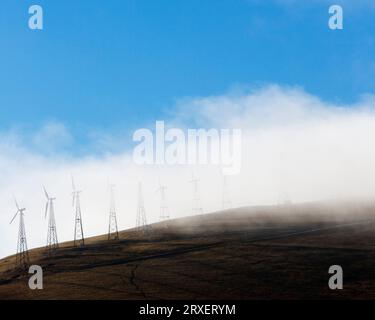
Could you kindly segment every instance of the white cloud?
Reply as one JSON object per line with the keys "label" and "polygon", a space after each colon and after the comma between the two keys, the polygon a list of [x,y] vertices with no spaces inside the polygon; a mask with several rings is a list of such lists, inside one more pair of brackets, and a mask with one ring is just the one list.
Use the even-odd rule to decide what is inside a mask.
{"label": "white cloud", "polygon": [[[339,106],[324,102],[298,88],[287,88],[276,86],[269,86],[246,92],[238,92],[217,96],[184,99],[175,107],[175,117],[165,121],[171,125],[186,127],[243,128],[243,157],[241,174],[228,179],[231,198],[235,205],[252,205],[271,204],[288,199],[297,202],[327,199],[359,199],[375,197],[375,149],[372,142],[375,132],[375,97],[368,95],[357,104],[349,106]],[[200,179],[202,205],[206,212],[221,209],[221,169],[216,167],[154,166],[140,167],[132,164],[130,150],[118,154],[99,157],[94,155],[76,159],[61,156],[41,155],[22,145],[23,140],[13,133],[8,140],[0,139],[0,164],[2,169],[0,183],[0,230],[2,237],[0,248],[0,256],[8,255],[16,250],[17,224],[9,226],[9,222],[15,211],[12,194],[16,195],[20,203],[27,208],[26,227],[30,247],[45,245],[47,222],[43,219],[45,199],[41,189],[43,184],[56,199],[56,216],[59,240],[69,240],[73,237],[74,215],[71,205],[71,189],[70,174],[74,174],[78,187],[83,190],[82,207],[85,235],[94,235],[106,232],[108,219],[109,199],[107,184],[108,179],[116,185],[116,199],[120,229],[133,227],[135,222],[138,180],[143,182],[146,211],[150,221],[158,221],[159,199],[156,190],[159,176],[168,187],[167,198],[173,218],[191,214],[192,198],[192,185],[188,184],[193,170]],[[58,125],[41,129],[38,134],[42,145],[46,139],[69,141],[70,136],[65,127]]]}
{"label": "white cloud", "polygon": [[32,136],[32,143],[35,148],[42,150],[53,151],[57,149],[60,149],[72,143],[73,139],[68,129],[61,123],[53,121],[55,122],[48,122],[38,131]]}

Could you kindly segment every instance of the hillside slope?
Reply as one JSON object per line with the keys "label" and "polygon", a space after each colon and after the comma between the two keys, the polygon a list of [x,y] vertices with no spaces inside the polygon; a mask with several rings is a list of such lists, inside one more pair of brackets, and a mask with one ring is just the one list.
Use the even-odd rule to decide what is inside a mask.
{"label": "hillside slope", "polygon": [[[143,234],[131,229],[121,232],[119,241],[108,242],[105,235],[88,239],[85,248],[74,248],[71,242],[63,244],[53,257],[48,257],[44,248],[30,250],[31,263],[44,267],[44,289],[32,291],[28,287],[28,276],[14,270],[14,256],[0,260],[0,299],[235,299],[356,298],[375,298],[375,225],[374,220],[375,206],[347,204],[338,206],[334,204],[306,204],[293,206],[241,208],[205,215],[173,220],[166,223],[153,224],[150,234]],[[344,268],[344,290],[328,290],[328,267],[338,264]]]}

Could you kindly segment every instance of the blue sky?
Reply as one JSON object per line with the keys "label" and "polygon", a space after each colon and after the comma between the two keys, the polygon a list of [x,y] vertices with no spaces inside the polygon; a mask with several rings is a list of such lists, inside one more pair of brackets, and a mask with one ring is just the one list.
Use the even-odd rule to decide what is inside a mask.
{"label": "blue sky", "polygon": [[[338,104],[349,104],[358,100],[362,93],[375,93],[375,9],[369,0],[356,5],[354,1],[334,1],[344,6],[344,31],[332,31],[327,26],[329,1],[321,1],[189,0],[158,0],[59,1],[45,0],[25,1],[3,0],[0,12],[0,36],[2,49],[0,53],[0,132],[21,127],[23,132],[31,132],[49,121],[62,122],[82,146],[90,139],[88,132],[94,131],[112,134],[130,133],[134,129],[156,119],[166,119],[178,100],[182,98],[222,94],[232,89],[269,84],[300,86],[313,95]],[[28,7],[33,4],[41,4],[44,10],[44,30],[40,32],[27,29]]]}

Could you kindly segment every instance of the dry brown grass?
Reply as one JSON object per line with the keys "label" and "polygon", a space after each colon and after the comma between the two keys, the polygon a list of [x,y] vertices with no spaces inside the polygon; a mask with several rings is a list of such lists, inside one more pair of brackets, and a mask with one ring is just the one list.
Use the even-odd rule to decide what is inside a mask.
{"label": "dry brown grass", "polygon": [[[164,224],[153,225],[152,233],[147,235],[131,230],[120,232],[120,241],[108,242],[105,236],[90,238],[84,248],[74,248],[71,242],[63,244],[53,257],[48,256],[43,248],[30,251],[31,262],[44,268],[44,289],[33,291],[27,288],[28,277],[14,270],[14,256],[0,260],[0,299],[239,299],[352,298],[362,299],[375,298],[375,226],[372,219],[375,206],[359,206],[347,204],[343,206],[310,204],[290,207],[273,207],[243,208],[220,213],[170,221],[167,228]],[[328,289],[328,267],[339,263],[344,269],[344,291],[332,291]]]}

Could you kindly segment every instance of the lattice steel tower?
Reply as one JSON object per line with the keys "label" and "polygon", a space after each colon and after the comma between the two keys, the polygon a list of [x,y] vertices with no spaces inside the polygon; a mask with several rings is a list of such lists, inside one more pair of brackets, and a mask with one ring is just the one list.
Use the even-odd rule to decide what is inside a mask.
{"label": "lattice steel tower", "polygon": [[139,183],[138,188],[138,204],[137,209],[136,224],[136,228],[138,231],[145,232],[149,231],[149,227],[147,224],[146,211],[145,211],[143,195],[142,187],[142,183]]}
{"label": "lattice steel tower", "polygon": [[114,185],[110,185],[110,210],[109,219],[108,236],[108,240],[118,240],[119,238],[117,222],[116,210],[115,205],[114,189]]}
{"label": "lattice steel tower", "polygon": [[84,246],[84,238],[82,222],[82,218],[80,202],[80,193],[83,191],[76,190],[73,178],[72,177],[72,182],[73,192],[72,191],[73,198],[73,208],[75,205],[75,221],[74,242],[74,246]]}
{"label": "lattice steel tower", "polygon": [[165,192],[167,188],[166,186],[162,185],[161,186],[160,179],[159,180],[159,187],[156,192],[160,192],[161,200],[160,211],[159,221],[167,220],[170,218],[169,211],[166,200]]}
{"label": "lattice steel tower", "polygon": [[47,218],[48,210],[49,212],[48,228],[47,241],[47,246],[46,246],[49,253],[49,254],[53,253],[53,251],[59,247],[55,220],[54,209],[54,200],[57,198],[53,198],[49,196],[45,188],[43,187],[45,195],[47,199],[45,211],[45,218]]}
{"label": "lattice steel tower", "polygon": [[15,199],[16,208],[17,206],[17,211],[10,223],[11,224],[15,219],[18,214],[20,218],[19,223],[18,241],[17,248],[16,262],[16,266],[23,270],[27,270],[30,264],[30,260],[29,258],[27,244],[25,227],[24,220],[24,213],[26,209],[24,208],[20,208],[16,200]]}
{"label": "lattice steel tower", "polygon": [[200,179],[194,178],[194,174],[192,174],[192,180],[188,181],[193,184],[193,202],[192,211],[193,215],[198,214],[203,214],[203,208],[202,208],[200,199],[198,186],[199,180]]}

